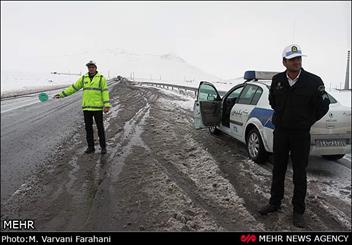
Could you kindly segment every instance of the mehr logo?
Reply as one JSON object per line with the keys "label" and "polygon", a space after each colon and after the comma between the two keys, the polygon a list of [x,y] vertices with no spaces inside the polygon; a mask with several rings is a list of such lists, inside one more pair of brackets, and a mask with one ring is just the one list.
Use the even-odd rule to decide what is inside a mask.
{"label": "mehr logo", "polygon": [[294,53],[298,51],[298,48],[296,46],[292,46],[291,48],[291,52]]}
{"label": "mehr logo", "polygon": [[256,235],[254,234],[242,234],[240,237],[240,241],[243,243],[256,243],[257,239]]}

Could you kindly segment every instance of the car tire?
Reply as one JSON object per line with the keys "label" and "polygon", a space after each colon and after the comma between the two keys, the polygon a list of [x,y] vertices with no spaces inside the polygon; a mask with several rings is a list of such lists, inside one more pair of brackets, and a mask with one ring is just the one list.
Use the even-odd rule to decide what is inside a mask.
{"label": "car tire", "polygon": [[261,164],[265,162],[268,158],[268,153],[265,149],[261,136],[259,132],[256,128],[250,130],[246,137],[246,146],[248,155],[250,159],[259,164]]}
{"label": "car tire", "polygon": [[323,155],[322,157],[328,160],[337,160],[342,158],[346,155],[342,154],[338,154],[334,155]]}
{"label": "car tire", "polygon": [[208,129],[211,135],[217,135],[221,132],[220,131],[216,126],[211,126],[213,127],[209,127]]}

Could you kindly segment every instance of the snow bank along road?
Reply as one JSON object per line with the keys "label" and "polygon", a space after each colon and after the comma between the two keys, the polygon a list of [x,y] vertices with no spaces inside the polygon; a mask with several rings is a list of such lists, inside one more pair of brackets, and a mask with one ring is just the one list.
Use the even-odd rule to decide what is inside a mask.
{"label": "snow bank along road", "polygon": [[[86,147],[83,117],[80,107],[80,93],[58,101],[53,100],[1,113],[1,219],[32,219],[37,230],[60,230],[155,231],[280,231],[300,230],[291,225],[292,169],[288,169],[283,207],[280,212],[263,217],[257,213],[258,208],[268,201],[270,189],[272,163],[258,165],[248,160],[244,146],[226,135],[212,136],[205,130],[194,130],[192,126],[192,98],[156,88],[122,82],[110,86],[112,109],[105,117],[108,151],[106,155],[95,154],[87,155],[83,153]],[[308,230],[320,231],[329,230],[351,231],[351,162],[350,157],[334,162],[312,156],[308,170],[307,218]],[[96,145],[99,150],[98,141],[95,129]]]}

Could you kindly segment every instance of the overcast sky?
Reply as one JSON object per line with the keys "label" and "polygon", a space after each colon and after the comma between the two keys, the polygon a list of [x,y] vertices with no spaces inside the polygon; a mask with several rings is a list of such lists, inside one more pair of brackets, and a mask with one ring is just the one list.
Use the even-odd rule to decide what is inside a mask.
{"label": "overcast sky", "polygon": [[303,67],[322,77],[325,82],[336,84],[344,83],[347,51],[351,49],[351,1],[334,2],[200,2],[71,2],[67,1],[57,2],[5,2],[1,1],[1,63],[2,69],[20,70],[29,68],[38,71],[45,68],[45,64],[35,61],[42,56],[57,56],[103,48],[115,48],[124,49],[132,52],[157,54],[174,53],[183,58],[189,63],[224,79],[237,77],[243,75],[243,71],[248,69],[267,70],[283,70],[281,55],[283,48],[292,43],[298,43],[307,55],[303,60]]}

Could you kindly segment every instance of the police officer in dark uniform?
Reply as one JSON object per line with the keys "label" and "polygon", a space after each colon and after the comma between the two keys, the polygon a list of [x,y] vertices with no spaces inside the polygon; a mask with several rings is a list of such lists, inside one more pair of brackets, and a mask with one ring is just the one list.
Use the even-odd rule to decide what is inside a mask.
{"label": "police officer in dark uniform", "polygon": [[289,154],[292,160],[294,191],[292,200],[293,208],[293,224],[298,227],[305,227],[304,217],[305,207],[305,199],[307,187],[306,172],[310,148],[310,132],[311,126],[328,112],[330,102],[321,78],[304,70],[301,66],[302,57],[303,55],[299,45],[290,45],[283,50],[283,64],[286,68],[286,71],[276,74],[272,79],[269,97],[270,104],[274,111],[272,121],[275,126],[274,133],[273,157],[274,161],[271,191],[271,197],[268,205],[258,211],[263,215],[277,211],[280,207],[284,194],[284,183]]}

